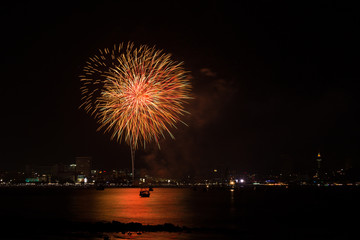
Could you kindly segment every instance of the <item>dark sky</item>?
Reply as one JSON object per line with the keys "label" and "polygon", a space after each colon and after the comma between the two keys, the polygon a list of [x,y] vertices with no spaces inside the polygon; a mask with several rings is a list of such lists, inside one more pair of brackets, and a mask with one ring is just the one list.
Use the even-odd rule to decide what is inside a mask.
{"label": "dark sky", "polygon": [[80,83],[78,78],[87,59],[99,49],[110,47],[115,43],[131,41],[138,45],[147,44],[173,54],[173,59],[185,62],[185,68],[191,72],[194,98],[187,108],[192,114],[184,118],[190,127],[181,126],[173,131],[176,141],[169,137],[161,142],[160,152],[155,146],[137,152],[136,166],[162,175],[175,174],[194,174],[201,169],[224,167],[234,168],[245,171],[280,170],[293,171],[313,169],[317,152],[321,151],[325,164],[330,168],[340,168],[359,164],[359,85],[359,15],[357,6],[340,2],[305,3],[301,1],[232,1],[143,1],[92,3],[86,1],[71,3],[49,1],[40,3],[15,1],[1,5],[1,69],[2,139],[0,170],[22,168],[28,163],[36,164],[71,163],[76,156],[94,156],[94,168],[116,168],[131,167],[129,146],[111,141],[109,135],[96,131],[97,122],[80,108]]}

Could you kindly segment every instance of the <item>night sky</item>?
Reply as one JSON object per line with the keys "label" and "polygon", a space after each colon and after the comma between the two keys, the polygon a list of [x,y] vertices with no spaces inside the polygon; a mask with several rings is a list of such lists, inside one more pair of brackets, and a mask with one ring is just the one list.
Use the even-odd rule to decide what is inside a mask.
{"label": "night sky", "polygon": [[212,168],[234,168],[240,171],[308,171],[315,167],[315,160],[318,150],[322,153],[324,165],[332,169],[359,165],[359,74],[359,16],[357,7],[340,1],[336,4],[327,2],[306,4],[302,1],[251,1],[247,2],[213,1],[143,1],[92,3],[86,1],[69,3],[48,1],[40,3],[15,1],[1,6],[1,91],[2,121],[0,169],[23,169],[26,164],[39,164],[72,163],[76,156],[93,156],[93,168],[131,168],[129,146],[111,141],[109,135],[96,131],[98,125],[94,119],[83,110],[78,108],[80,104],[80,75],[87,59],[101,49],[123,42],[133,41],[136,45],[145,44],[156,47],[172,54],[175,61],[184,61],[186,70],[191,72],[194,98],[186,108],[192,113],[184,118],[189,127],[179,124],[177,129],[173,129],[176,140],[169,138],[161,141],[161,151],[155,146],[136,152],[136,168],[146,168],[150,173],[163,176],[193,174]]}

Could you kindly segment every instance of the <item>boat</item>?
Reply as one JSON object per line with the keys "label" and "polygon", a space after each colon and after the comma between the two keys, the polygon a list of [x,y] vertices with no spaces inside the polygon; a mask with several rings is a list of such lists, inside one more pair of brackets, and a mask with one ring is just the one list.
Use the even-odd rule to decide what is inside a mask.
{"label": "boat", "polygon": [[154,187],[149,187],[149,191],[154,191],[153,188]]}
{"label": "boat", "polygon": [[142,197],[150,197],[150,191],[147,189],[141,189],[140,192],[140,194],[138,194]]}

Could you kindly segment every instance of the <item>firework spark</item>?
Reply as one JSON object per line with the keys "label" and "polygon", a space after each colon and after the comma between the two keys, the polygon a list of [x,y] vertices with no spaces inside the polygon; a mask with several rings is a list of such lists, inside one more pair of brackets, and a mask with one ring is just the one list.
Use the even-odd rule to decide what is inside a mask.
{"label": "firework spark", "polygon": [[174,138],[170,130],[178,122],[182,122],[180,118],[185,112],[184,105],[190,98],[191,85],[182,64],[171,60],[171,55],[147,46],[142,46],[135,48],[133,43],[125,44],[114,45],[112,49],[99,50],[99,54],[91,57],[84,68],[81,77],[82,105],[80,106],[97,119],[100,125],[98,130],[102,129],[106,132],[112,132],[112,138],[120,142],[123,140],[130,145],[131,149],[136,150],[140,145],[145,148],[146,144],[153,141],[157,143],[160,149],[159,141],[161,137],[165,138],[166,133]]}

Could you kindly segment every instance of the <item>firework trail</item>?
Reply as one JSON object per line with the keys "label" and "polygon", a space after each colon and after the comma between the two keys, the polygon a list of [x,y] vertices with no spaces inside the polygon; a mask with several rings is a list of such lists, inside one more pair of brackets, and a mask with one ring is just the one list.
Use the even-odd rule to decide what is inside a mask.
{"label": "firework trail", "polygon": [[124,140],[131,147],[133,166],[135,150],[141,146],[145,147],[147,143],[155,141],[160,149],[159,139],[167,134],[174,138],[169,129],[178,122],[182,122],[179,118],[186,113],[184,105],[190,98],[191,85],[182,64],[171,60],[171,55],[147,46],[134,47],[132,43],[115,45],[111,49],[99,50],[99,54],[90,58],[83,70],[83,75],[80,76],[81,82],[82,103],[80,107],[84,109],[98,120],[100,126],[98,130],[102,129],[106,132],[112,132],[111,138],[120,141]]}

